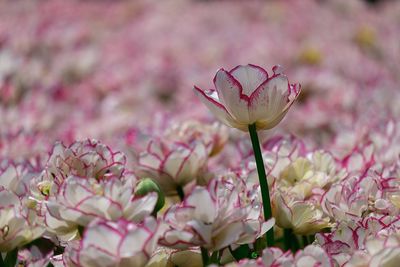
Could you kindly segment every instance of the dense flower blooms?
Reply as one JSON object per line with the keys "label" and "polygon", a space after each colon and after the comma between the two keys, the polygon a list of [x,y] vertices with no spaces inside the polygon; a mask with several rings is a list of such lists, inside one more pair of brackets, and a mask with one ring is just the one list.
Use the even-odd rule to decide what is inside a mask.
{"label": "dense flower blooms", "polygon": [[225,124],[247,132],[248,125],[255,124],[258,130],[270,129],[277,125],[284,117],[300,92],[300,85],[297,84],[293,85],[289,84],[287,77],[281,73],[280,67],[276,66],[273,69],[274,74],[270,77],[266,71],[260,67],[251,64],[243,66],[237,66],[228,72],[223,69],[219,70],[214,79],[215,89],[205,91],[195,86],[195,91],[201,100],[210,110],[215,116]]}
{"label": "dense flower blooms", "polygon": [[268,248],[263,251],[263,256],[255,260],[243,260],[238,263],[230,264],[226,265],[226,267],[250,267],[254,266],[259,267],[287,267],[291,266],[302,267],[313,266],[330,267],[334,266],[333,262],[331,258],[321,247],[313,245],[309,245],[302,250],[300,250],[294,255],[289,251],[284,252],[277,248]]}
{"label": "dense flower blooms", "polygon": [[175,248],[187,248],[195,246],[202,246],[212,251],[216,251],[226,247],[232,244],[244,244],[252,242],[272,227],[274,223],[273,219],[263,223],[261,208],[259,201],[248,199],[246,195],[239,188],[234,185],[227,187],[227,183],[215,180],[212,180],[207,187],[196,187],[185,199],[181,204],[173,206],[168,210],[164,216],[164,220],[170,226],[167,230],[160,241],[163,245]]}
{"label": "dense flower blooms", "polygon": [[29,242],[42,235],[45,230],[40,224],[41,219],[39,217],[35,209],[34,204],[29,198],[29,193],[27,183],[32,177],[29,173],[27,166],[19,165],[7,164],[5,168],[0,171],[0,252],[5,252],[10,251]]}
{"label": "dense flower blooms", "polygon": [[142,196],[134,196],[134,190],[136,181],[133,176],[128,175],[121,178],[116,178],[105,180],[89,179],[72,176],[68,177],[55,195],[48,198],[45,202],[47,211],[45,215],[45,220],[46,224],[50,230],[66,239],[74,238],[78,232],[78,226],[85,227],[92,221],[99,218],[114,221],[123,218],[129,221],[140,222],[153,212],[157,201],[157,193],[153,192]]}
{"label": "dense flower blooms", "polygon": [[[399,218],[397,217],[381,215],[381,216],[372,215],[357,221],[341,222],[333,229],[331,233],[320,233],[316,234],[316,242],[341,266],[350,260],[354,253],[358,255],[362,254],[365,255],[366,244],[369,239],[372,245],[375,241],[380,242],[381,236],[386,237],[396,233],[400,230]],[[353,264],[357,261],[353,258]],[[361,264],[364,261],[360,261]]]}
{"label": "dense flower blooms", "polygon": [[395,266],[399,263],[400,257],[400,238],[397,234],[393,234],[388,236],[383,235],[373,238],[369,238],[365,243],[365,249],[363,250],[356,251],[345,265],[345,266],[350,267],[358,267],[365,266],[376,267],[380,266],[385,267]]}
{"label": "dense flower blooms", "polygon": [[124,155],[120,152],[114,152],[108,147],[95,140],[76,141],[68,147],[59,142],[54,145],[51,155],[41,176],[36,179],[33,183],[33,188],[36,198],[41,199],[46,198],[55,193],[64,182],[64,180],[70,176],[93,178],[100,180],[110,177],[121,177],[125,170],[125,164],[126,160]]}
{"label": "dense flower blooms", "polygon": [[[210,266],[236,265],[247,266],[397,266],[399,258],[400,208],[400,92],[399,23],[400,1],[336,0],[332,1],[205,1],[0,1],[0,265],[38,267],[47,266],[50,261],[55,267],[144,265],[155,266],[201,266],[207,249]],[[259,181],[269,185],[276,224],[273,230],[275,244],[266,248],[263,234],[273,221],[264,222]],[[247,130],[250,123],[257,127],[267,178],[260,180]],[[287,66],[285,73],[295,81],[301,81],[302,87],[291,85],[280,69],[275,67],[268,73],[255,65],[244,65],[228,70],[241,62],[252,62],[263,67],[277,63]],[[219,65],[228,67],[217,72],[213,86],[208,77]],[[131,230],[139,234],[132,244],[126,243]],[[153,235],[152,221],[165,231]],[[156,207],[157,194],[165,197],[164,206],[160,197]],[[154,147],[145,151],[150,140]],[[294,114],[285,116],[290,108]]]}

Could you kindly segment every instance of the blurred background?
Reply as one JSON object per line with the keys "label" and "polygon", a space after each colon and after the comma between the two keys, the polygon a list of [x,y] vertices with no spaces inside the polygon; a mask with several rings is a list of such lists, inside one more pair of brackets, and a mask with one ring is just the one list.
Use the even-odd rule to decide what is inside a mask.
{"label": "blurred background", "polygon": [[22,159],[45,156],[55,140],[61,140],[67,144],[77,139],[96,138],[115,146],[133,146],[140,141],[140,135],[152,135],[174,122],[192,118],[212,121],[213,117],[194,95],[192,89],[194,84],[203,88],[213,87],[212,80],[217,68],[231,69],[237,65],[250,63],[262,66],[269,71],[276,64],[282,65],[291,82],[301,83],[303,87],[302,95],[277,131],[293,134],[304,139],[311,147],[331,149],[342,155],[359,143],[374,139],[374,134],[386,136],[395,130],[400,140],[400,126],[397,121],[400,114],[400,1],[323,0],[251,1],[138,0],[132,1],[0,1],[0,158]]}

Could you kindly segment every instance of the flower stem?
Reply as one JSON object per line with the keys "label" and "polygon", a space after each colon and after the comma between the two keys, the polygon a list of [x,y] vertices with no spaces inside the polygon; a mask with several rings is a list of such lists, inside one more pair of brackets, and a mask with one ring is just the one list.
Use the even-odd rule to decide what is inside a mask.
{"label": "flower stem", "polygon": [[203,247],[200,247],[201,251],[202,258],[203,264],[204,267],[206,267],[208,265],[209,261],[209,255],[207,249]]}
{"label": "flower stem", "polygon": [[292,229],[284,229],[284,246],[286,250],[291,250],[294,254],[299,248],[299,243],[296,235],[294,234]]}
{"label": "flower stem", "polygon": [[304,235],[302,237],[303,243],[303,247],[307,247],[305,246],[309,245],[309,243],[308,236]]}
{"label": "flower stem", "polygon": [[284,246],[285,250],[291,250],[291,246],[292,240],[291,230],[289,229],[284,229]]}
{"label": "flower stem", "polygon": [[[255,123],[248,126],[250,136],[254,153],[258,174],[261,191],[263,206],[264,217],[265,221],[269,220],[272,216],[271,206],[268,186],[263,159],[260,146],[256,128],[256,124]],[[266,237],[268,246],[274,246],[274,238],[273,227],[266,233]]]}
{"label": "flower stem", "polygon": [[185,196],[184,195],[184,191],[182,186],[177,186],[176,190],[177,190],[178,195],[181,201],[183,201]]}
{"label": "flower stem", "polygon": [[3,260],[3,261],[1,266],[8,267],[12,267],[16,266],[17,262],[18,248],[16,248],[13,250],[8,252]]}

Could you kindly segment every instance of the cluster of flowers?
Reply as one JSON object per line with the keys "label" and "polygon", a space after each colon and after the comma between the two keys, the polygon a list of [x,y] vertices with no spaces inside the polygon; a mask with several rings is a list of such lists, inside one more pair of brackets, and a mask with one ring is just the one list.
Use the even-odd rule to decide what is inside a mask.
{"label": "cluster of flowers", "polygon": [[[398,32],[400,1],[386,1],[374,9],[358,0],[311,1],[233,1],[55,1],[6,1],[0,3],[0,181],[0,266],[71,266],[76,267],[153,266],[396,266],[400,253],[400,111]],[[221,65],[234,66],[239,60],[264,65],[276,62],[284,64],[293,79],[301,81],[302,87],[289,84],[280,67],[274,67],[270,73],[255,65],[238,66],[229,71],[221,69],[216,73],[213,90],[189,89],[194,84],[205,85],[211,70]],[[222,124],[205,112],[195,94]],[[271,131],[283,119],[291,107],[291,113],[280,126]],[[261,147],[257,153],[259,134]]]}
{"label": "cluster of flowers", "polygon": [[[387,155],[380,158],[378,142],[356,147],[351,153],[340,158],[327,151],[310,149],[303,141],[292,136],[276,136],[261,143],[261,151],[254,142],[257,131],[273,128],[281,121],[301,92],[300,85],[290,83],[279,67],[274,66],[272,76],[256,65],[237,66],[230,71],[219,70],[214,78],[215,90],[194,89],[195,93],[224,124],[250,133],[256,162],[252,153],[243,153],[240,167],[222,168],[229,149],[251,150],[248,143],[229,143],[229,128],[220,124],[188,120],[171,126],[158,135],[149,138],[147,148],[127,156],[93,139],[75,142],[68,146],[60,142],[56,143],[43,167],[27,162],[19,163],[8,160],[2,161],[0,176],[0,247],[2,264],[13,267],[16,261],[26,266],[188,266],[215,264],[233,266],[394,266],[400,252],[400,162],[394,158],[389,164]],[[266,186],[268,200],[264,196],[263,180]],[[272,234],[272,241],[263,237]],[[265,168],[265,178],[259,170]]]}

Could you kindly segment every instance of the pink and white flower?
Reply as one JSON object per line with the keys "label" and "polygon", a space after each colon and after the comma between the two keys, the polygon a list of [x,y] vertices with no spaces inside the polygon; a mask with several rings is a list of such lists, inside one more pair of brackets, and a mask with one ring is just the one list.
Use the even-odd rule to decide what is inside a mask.
{"label": "pink and white flower", "polygon": [[163,226],[152,217],[148,217],[140,224],[135,224],[123,219],[114,222],[101,220],[92,222],[85,230],[82,240],[73,242],[68,246],[63,256],[63,261],[66,266],[75,267],[89,267],[96,266],[100,267],[117,266],[123,267],[136,266],[145,266],[156,249],[158,240],[163,230]]}
{"label": "pink and white flower", "polygon": [[200,141],[194,141],[189,143],[177,142],[170,143],[161,141],[156,141],[152,140],[148,145],[147,151],[140,154],[138,175],[141,177],[149,177],[156,181],[166,195],[176,195],[178,186],[182,187],[196,180],[206,166],[208,155],[205,145]]}
{"label": "pink and white flower", "polygon": [[244,66],[240,65],[229,71],[222,69],[218,71],[214,79],[215,89],[205,91],[195,86],[194,88],[195,92],[200,99],[220,121],[227,125],[244,131],[248,131],[248,126],[255,123],[258,130],[270,129],[274,127],[282,120],[301,91],[300,85],[296,84],[293,85],[289,84],[287,77],[281,73],[280,67],[276,66],[273,69],[274,75],[269,77],[267,71],[260,67],[250,64]]}
{"label": "pink and white flower", "polygon": [[238,263],[229,264],[225,266],[228,267],[271,267],[287,267],[291,266],[302,267],[314,266],[329,267],[333,267],[334,263],[332,259],[320,246],[310,245],[299,251],[297,251],[294,256],[291,251],[283,252],[281,249],[272,247],[273,248],[266,248],[262,253],[261,257],[255,260],[243,260]]}
{"label": "pink and white flower", "polygon": [[55,144],[42,176],[36,181],[37,198],[42,194],[42,198],[47,197],[57,191],[67,177],[72,176],[100,179],[106,179],[110,177],[121,177],[125,170],[126,157],[120,152],[114,152],[107,146],[95,140],[88,139],[84,141],[78,141],[67,147],[63,144],[59,142]]}
{"label": "pink and white flower", "polygon": [[297,197],[296,195],[285,192],[275,191],[272,198],[272,212],[273,216],[276,220],[276,224],[281,228],[292,229],[294,233],[304,235],[314,234],[325,228],[330,228],[332,225],[328,216],[326,216],[317,202],[312,199],[305,200]]}
{"label": "pink and white flower", "polygon": [[169,227],[160,241],[161,244],[170,247],[183,249],[196,246],[202,246],[211,251],[219,250],[233,244],[244,244],[254,242],[255,239],[263,234],[272,227],[274,223],[274,219],[264,222],[262,216],[261,204],[257,201],[248,199],[245,192],[242,192],[239,188],[234,185],[230,187],[223,183],[214,179],[209,184],[207,188],[198,186],[187,196],[183,202],[170,208],[163,217]]}
{"label": "pink and white flower", "polygon": [[29,181],[33,176],[36,173],[26,165],[16,165],[7,163],[4,169],[0,170],[0,252],[10,251],[11,250],[27,243],[42,235],[45,230],[41,223],[41,219],[35,209],[35,202],[29,198],[29,189],[28,185]]}
{"label": "pink and white flower", "polygon": [[157,201],[157,193],[154,192],[140,197],[134,195],[134,191],[136,180],[132,176],[127,176],[105,180],[97,180],[93,178],[87,179],[74,176],[69,176],[64,182],[57,193],[53,196],[49,197],[45,203],[47,210],[45,220],[47,227],[53,232],[63,239],[67,240],[75,238],[78,233],[78,226],[85,227],[92,221],[99,218],[107,220],[115,221],[123,218],[129,221],[140,222],[152,213]]}
{"label": "pink and white flower", "polygon": [[164,137],[170,140],[178,142],[190,143],[199,140],[203,142],[206,147],[208,153],[210,157],[216,155],[221,151],[228,139],[228,134],[227,127],[216,122],[209,124],[203,123],[199,121],[193,120],[186,120],[185,122],[173,124],[165,133]]}
{"label": "pink and white flower", "polygon": [[370,237],[365,243],[365,249],[356,251],[349,260],[344,266],[349,267],[361,267],[365,266],[376,267],[384,267],[397,266],[400,260],[400,237],[398,233],[387,236],[382,235],[375,237]]}
{"label": "pink and white flower", "polygon": [[23,199],[21,199],[14,193],[1,186],[0,187],[0,252],[5,252],[10,251],[19,246],[26,244],[42,235],[44,231],[44,228],[37,224],[36,217],[37,219],[36,213],[24,204]]}

